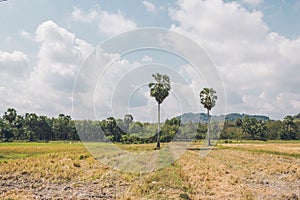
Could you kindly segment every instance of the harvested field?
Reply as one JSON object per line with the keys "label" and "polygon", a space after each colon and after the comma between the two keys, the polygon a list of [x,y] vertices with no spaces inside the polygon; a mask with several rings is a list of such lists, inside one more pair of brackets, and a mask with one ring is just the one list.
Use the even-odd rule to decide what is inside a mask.
{"label": "harvested field", "polygon": [[[163,169],[149,173],[128,173],[116,171],[94,159],[81,143],[70,144],[66,143],[18,143],[0,143],[0,199],[6,199],[300,199],[300,173],[299,142],[290,143],[278,142],[274,143],[270,142],[259,143],[223,144],[217,146],[205,157],[199,155],[200,143],[196,142],[191,147],[179,160]],[[135,145],[126,145],[125,148],[136,149]],[[146,144],[141,148],[149,149],[152,144]]]}

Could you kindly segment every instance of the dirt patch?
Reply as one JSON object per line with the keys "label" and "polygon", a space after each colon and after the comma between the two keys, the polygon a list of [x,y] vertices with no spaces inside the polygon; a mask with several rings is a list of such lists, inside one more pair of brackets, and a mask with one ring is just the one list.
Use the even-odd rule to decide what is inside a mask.
{"label": "dirt patch", "polygon": [[34,157],[12,160],[6,162],[2,162],[0,166],[0,199],[115,199],[126,190],[129,186],[120,173],[114,171],[110,168],[101,164],[85,151],[83,155],[71,151],[71,153],[62,153],[48,154]]}
{"label": "dirt patch", "polygon": [[103,181],[98,180],[92,181],[79,182],[61,183],[46,182],[30,180],[26,180],[26,177],[22,177],[16,178],[11,177],[11,180],[0,180],[0,198],[26,199],[84,199],[116,199],[119,194],[129,186],[126,184],[117,185],[114,182],[103,184]]}

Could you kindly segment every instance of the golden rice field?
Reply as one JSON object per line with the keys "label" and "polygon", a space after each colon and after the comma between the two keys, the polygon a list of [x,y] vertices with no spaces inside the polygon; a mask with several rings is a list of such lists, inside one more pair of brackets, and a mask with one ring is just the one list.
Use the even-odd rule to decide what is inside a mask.
{"label": "golden rice field", "polygon": [[[131,173],[113,170],[110,166],[106,166],[95,159],[81,143],[65,143],[61,142],[51,143],[0,143],[0,199],[271,199],[300,199],[300,141],[290,142],[273,141],[269,142],[250,142],[236,143],[220,143],[205,156],[200,156],[201,142],[196,142],[175,162],[162,169],[147,173]],[[119,145],[124,149],[132,151],[150,151],[156,144],[146,144],[142,145]]]}

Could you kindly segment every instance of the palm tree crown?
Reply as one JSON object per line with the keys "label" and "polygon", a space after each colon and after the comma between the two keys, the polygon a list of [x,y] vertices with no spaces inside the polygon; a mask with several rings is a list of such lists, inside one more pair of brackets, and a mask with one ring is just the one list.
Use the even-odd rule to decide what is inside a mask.
{"label": "palm tree crown", "polygon": [[203,104],[204,108],[205,108],[210,111],[210,110],[215,106],[217,98],[216,93],[216,91],[212,88],[205,88],[200,92],[200,96],[201,104]]}
{"label": "palm tree crown", "polygon": [[155,79],[156,83],[149,83],[150,93],[151,96],[155,98],[159,105],[160,104],[161,104],[165,98],[169,95],[169,92],[171,89],[169,77],[166,75],[162,75],[158,73],[154,74],[151,76]]}

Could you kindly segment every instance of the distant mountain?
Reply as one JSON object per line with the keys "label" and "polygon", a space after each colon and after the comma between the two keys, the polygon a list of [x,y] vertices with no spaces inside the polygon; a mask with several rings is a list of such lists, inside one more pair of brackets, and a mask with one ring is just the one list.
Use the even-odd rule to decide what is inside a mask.
{"label": "distant mountain", "polygon": [[[211,118],[212,121],[223,121],[224,119],[227,121],[234,121],[238,118],[240,118],[242,119],[247,116],[250,118],[256,118],[257,120],[261,120],[265,121],[270,119],[269,118],[268,116],[258,115],[241,114],[237,113],[230,113],[232,114],[222,115],[212,115]],[[183,123],[190,122],[188,121],[196,122],[207,123],[208,118],[206,113],[185,113],[177,117],[177,118],[181,118],[181,122]]]}
{"label": "distant mountain", "polygon": [[294,119],[300,119],[300,113],[298,113],[298,114],[293,116]]}
{"label": "distant mountain", "polygon": [[259,115],[251,115],[247,114],[231,113],[232,114],[227,114],[226,117],[226,121],[234,121],[238,118],[241,118],[242,119],[247,116],[250,118],[257,118],[255,119],[265,121],[271,119],[267,116]]}

